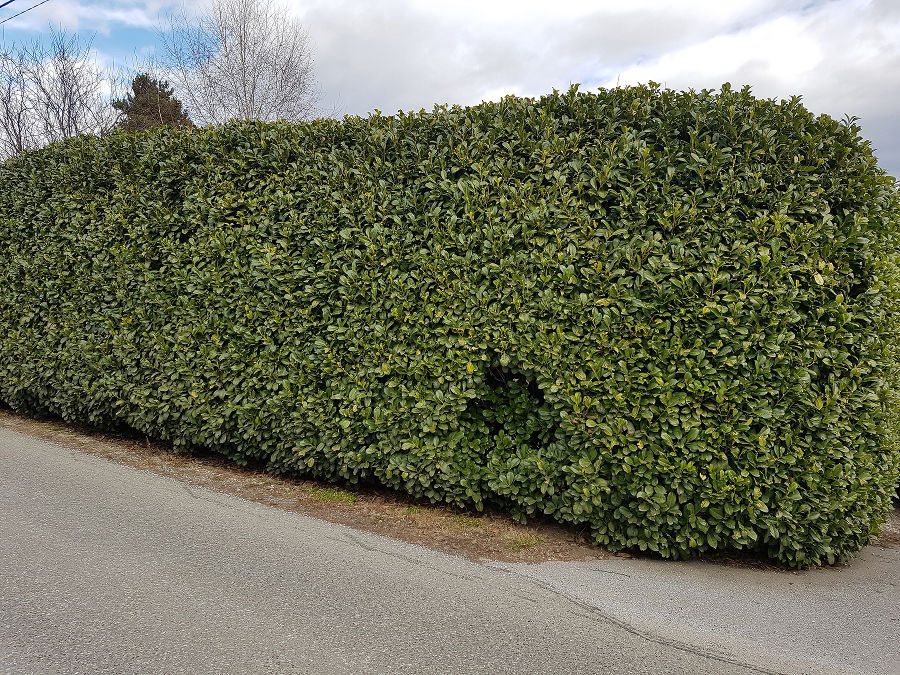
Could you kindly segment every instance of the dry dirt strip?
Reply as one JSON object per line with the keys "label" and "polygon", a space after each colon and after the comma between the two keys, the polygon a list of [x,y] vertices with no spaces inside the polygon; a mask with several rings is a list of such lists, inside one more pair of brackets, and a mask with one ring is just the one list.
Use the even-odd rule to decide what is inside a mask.
{"label": "dry dirt strip", "polygon": [[260,504],[112,462],[5,428],[0,433],[0,672],[604,672],[798,672],[896,672],[900,598],[898,548],[869,547],[851,566],[795,574],[758,568],[603,557],[536,564],[467,559]]}

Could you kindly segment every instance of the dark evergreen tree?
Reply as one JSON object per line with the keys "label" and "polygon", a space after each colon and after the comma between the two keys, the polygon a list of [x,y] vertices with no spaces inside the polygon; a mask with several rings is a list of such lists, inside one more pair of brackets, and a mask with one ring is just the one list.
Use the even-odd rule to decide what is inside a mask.
{"label": "dark evergreen tree", "polygon": [[132,92],[128,92],[125,97],[112,102],[112,106],[124,115],[117,125],[126,131],[135,132],[158,126],[189,127],[194,126],[186,113],[182,108],[182,103],[173,96],[173,90],[166,81],[160,81],[145,74],[138,74],[132,82]]}

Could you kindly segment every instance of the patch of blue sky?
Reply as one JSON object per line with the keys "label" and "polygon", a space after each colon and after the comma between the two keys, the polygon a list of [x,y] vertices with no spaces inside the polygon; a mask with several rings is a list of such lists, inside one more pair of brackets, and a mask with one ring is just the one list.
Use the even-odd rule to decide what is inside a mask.
{"label": "patch of blue sky", "polygon": [[[93,27],[84,22],[78,28],[64,27],[66,33],[78,35],[83,44],[90,44],[91,48],[105,65],[114,65],[118,67],[134,67],[138,64],[145,61],[152,55],[158,44],[158,37],[154,29],[118,24],[111,31],[108,26]],[[8,28],[0,33],[0,44],[7,45],[47,41],[51,33],[51,23],[47,24],[41,28],[36,27],[20,28],[16,27]]]}

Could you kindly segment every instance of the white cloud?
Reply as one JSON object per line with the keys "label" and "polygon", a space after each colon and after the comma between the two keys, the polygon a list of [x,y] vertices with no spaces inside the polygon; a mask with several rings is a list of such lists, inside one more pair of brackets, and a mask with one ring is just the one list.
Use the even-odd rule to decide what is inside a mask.
{"label": "white cloud", "polygon": [[716,88],[726,80],[737,86],[750,84],[758,96],[779,98],[800,95],[811,110],[840,118],[847,114],[859,117],[864,136],[870,138],[883,164],[895,175],[900,174],[900,145],[896,138],[896,121],[900,108],[900,4],[892,0],[847,0],[819,5],[784,16],[776,17],[734,33],[715,37],[661,55],[652,61],[629,67],[620,73],[622,84],[656,80],[674,88]]}
{"label": "white cloud", "polygon": [[740,84],[751,83],[759,95],[782,97],[800,93],[814,107],[831,109],[859,105],[871,110],[896,109],[898,88],[878,86],[900,82],[900,20],[880,13],[879,3],[852,0],[823,6],[819,11],[778,17],[736,33],[716,37],[662,55],[653,61],[625,69],[620,75],[623,83],[642,82],[652,78],[674,87],[716,87],[724,81]]}
{"label": "white cloud", "polygon": [[731,4],[708,0],[677,4],[640,0],[632,3],[571,1],[561,0],[555,3],[460,0],[388,0],[377,3],[315,0],[295,4],[316,46],[318,68],[325,90],[349,112],[360,113],[376,108],[390,110],[426,107],[442,102],[471,103],[502,93],[537,94],[578,81],[596,85],[641,59],[647,60],[768,16],[779,8],[799,6],[799,2],[737,0]]}
{"label": "white cloud", "polygon": [[650,62],[625,68],[618,76],[622,84],[635,83],[661,79],[676,86],[699,87],[716,87],[728,80],[749,80],[765,82],[770,87],[787,88],[809,76],[823,60],[825,53],[815,37],[801,31],[801,20],[796,17],[780,17],[766,23],[741,32],[716,37],[669,52]]}
{"label": "white cloud", "polygon": [[316,47],[317,70],[330,104],[343,112],[363,114],[376,108],[389,112],[448,102],[469,104],[507,94],[538,95],[579,81],[584,88],[655,80],[674,88],[717,88],[727,80],[736,86],[751,85],[758,96],[783,98],[799,93],[810,109],[840,117],[846,112],[861,117],[864,134],[872,138],[884,165],[900,174],[900,142],[894,140],[893,120],[900,111],[900,3],[895,0],[820,0],[816,2],[764,0],[696,0],[677,3],[642,0],[627,2],[464,0],[384,0],[375,4],[345,0],[312,0],[295,3]]}

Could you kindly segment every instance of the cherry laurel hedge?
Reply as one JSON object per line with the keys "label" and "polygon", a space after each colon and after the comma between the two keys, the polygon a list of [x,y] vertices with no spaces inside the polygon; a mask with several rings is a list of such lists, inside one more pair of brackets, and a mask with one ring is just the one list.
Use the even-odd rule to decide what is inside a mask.
{"label": "cherry laurel hedge", "polygon": [[10,406],[109,428],[130,428],[185,449],[208,448],[240,461],[264,461],[271,470],[331,479],[372,480],[419,497],[469,508],[500,507],[520,518],[540,513],[585,528],[598,544],[680,557],[709,549],[757,549],[790,566],[846,560],[879,531],[897,484],[896,383],[898,196],[855,124],[812,114],[797,101],[758,100],[748,91],[676,92],[652,86],[569,93],[415,113],[295,124],[242,122],[214,128],[73,139],[9,161],[0,167],[0,399]]}

